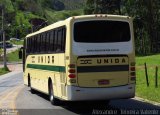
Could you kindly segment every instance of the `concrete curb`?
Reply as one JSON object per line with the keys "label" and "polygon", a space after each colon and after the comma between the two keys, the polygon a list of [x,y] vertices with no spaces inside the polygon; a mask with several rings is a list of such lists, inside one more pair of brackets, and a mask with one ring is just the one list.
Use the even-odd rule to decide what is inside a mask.
{"label": "concrete curb", "polygon": [[132,99],[137,100],[143,102],[144,102],[155,105],[155,106],[159,106],[160,108],[160,103],[146,99],[139,97],[136,96],[136,97]]}

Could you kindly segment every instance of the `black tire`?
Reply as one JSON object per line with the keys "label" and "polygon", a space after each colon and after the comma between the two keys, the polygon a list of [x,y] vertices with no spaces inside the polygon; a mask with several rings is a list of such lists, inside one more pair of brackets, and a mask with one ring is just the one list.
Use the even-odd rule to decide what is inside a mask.
{"label": "black tire", "polygon": [[29,85],[30,89],[30,92],[33,94],[37,93],[35,92],[37,91],[33,89],[31,85],[31,79],[30,79],[29,83],[30,87]]}
{"label": "black tire", "polygon": [[52,105],[59,105],[60,104],[60,100],[58,100],[58,99],[54,97],[54,92],[52,82],[50,82],[49,85],[49,98]]}
{"label": "black tire", "polygon": [[35,90],[31,87],[30,86],[30,90],[32,94],[35,94],[36,92],[36,90]]}
{"label": "black tire", "polygon": [[30,76],[28,76],[28,87],[32,86],[31,85],[30,80]]}

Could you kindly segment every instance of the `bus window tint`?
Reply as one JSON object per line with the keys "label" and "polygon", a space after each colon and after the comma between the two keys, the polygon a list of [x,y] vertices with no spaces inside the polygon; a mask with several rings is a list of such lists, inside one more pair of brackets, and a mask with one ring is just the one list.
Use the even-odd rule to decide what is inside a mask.
{"label": "bus window tint", "polygon": [[34,38],[34,45],[33,52],[37,52],[37,36],[34,36],[33,40]]}
{"label": "bus window tint", "polygon": [[61,51],[61,47],[62,43],[61,45],[62,37],[62,29],[59,29],[57,32],[57,47],[56,52],[57,52]]}
{"label": "bus window tint", "polygon": [[41,38],[40,37],[42,36],[38,35],[37,42],[37,52],[40,52],[41,40],[40,42]]}
{"label": "bus window tint", "polygon": [[131,39],[129,23],[128,22],[116,21],[103,21],[97,20],[99,21],[90,21],[78,22],[74,24],[74,40],[77,42],[96,43],[112,42],[126,42],[130,40]]}
{"label": "bus window tint", "polygon": [[54,52],[56,52],[57,48],[57,30],[55,30],[54,39]]}
{"label": "bus window tint", "polygon": [[50,46],[51,48],[50,43],[50,32],[47,32],[47,35],[46,40],[47,38],[46,43],[46,49],[47,47],[46,51],[49,52],[50,50]]}
{"label": "bus window tint", "polygon": [[62,46],[61,47],[62,51],[65,51],[65,46],[66,38],[65,40],[66,36],[66,29],[64,27],[62,30],[62,41],[61,42]]}
{"label": "bus window tint", "polygon": [[30,43],[28,38],[27,41],[27,46],[26,47],[27,49],[26,50],[28,54],[30,51],[29,47],[30,49]]}
{"label": "bus window tint", "polygon": [[42,45],[41,43],[41,51],[44,52],[45,52],[45,34],[43,32],[41,38],[42,38],[41,41]]}
{"label": "bus window tint", "polygon": [[41,54],[46,53],[60,53],[65,52],[65,47],[66,35],[66,31],[65,27],[61,27],[48,31],[35,35],[31,37],[27,38],[27,53],[37,53]]}
{"label": "bus window tint", "polygon": [[53,52],[54,50],[54,42],[55,38],[54,40],[55,36],[54,38],[55,34],[55,31],[53,30],[51,31],[50,42],[50,51]]}

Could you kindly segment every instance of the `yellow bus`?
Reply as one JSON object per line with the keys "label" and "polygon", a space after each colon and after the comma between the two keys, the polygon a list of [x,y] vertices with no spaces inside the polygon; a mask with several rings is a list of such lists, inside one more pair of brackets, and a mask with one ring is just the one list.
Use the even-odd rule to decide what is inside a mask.
{"label": "yellow bus", "polygon": [[136,79],[135,70],[135,53],[134,42],[133,27],[132,18],[127,16],[112,15],[100,14],[94,15],[87,15],[77,16],[71,17],[63,21],[60,21],[43,28],[37,31],[26,36],[24,44],[23,63],[24,61],[24,84],[28,85],[31,89],[31,91],[37,90],[44,93],[48,94],[50,98],[51,104],[57,104],[60,100],[67,101],[74,101],[97,100],[106,100],[126,98],[131,98],[135,96],[135,83]]}

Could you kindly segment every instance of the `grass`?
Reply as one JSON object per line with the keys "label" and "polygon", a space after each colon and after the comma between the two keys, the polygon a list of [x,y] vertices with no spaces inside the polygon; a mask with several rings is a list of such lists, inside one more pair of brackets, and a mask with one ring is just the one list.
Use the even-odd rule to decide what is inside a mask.
{"label": "grass", "polygon": [[17,56],[19,56],[18,52],[20,51],[18,50],[15,51],[8,54],[7,55],[7,61],[10,62],[19,62],[23,60],[19,59],[19,57]]}
{"label": "grass", "polygon": [[[158,55],[147,56],[141,57],[136,57],[136,61],[137,69],[136,74],[137,78],[136,83],[136,95],[143,98],[154,101],[159,102],[160,102],[160,71],[158,71],[158,78],[159,76],[158,80],[159,80],[158,88],[155,88],[155,68],[156,66],[160,67],[160,55],[156,54]],[[149,81],[149,87],[147,87],[146,82],[145,72],[144,65],[145,61],[147,64],[148,73]]]}
{"label": "grass", "polygon": [[[20,50],[17,50],[11,53],[7,54],[7,61],[10,62],[17,62],[22,61],[22,60],[18,58],[18,51]],[[8,68],[0,68],[0,75],[6,74],[6,73],[10,72]]]}
{"label": "grass", "polygon": [[146,64],[151,66],[156,65],[160,65],[160,54],[155,54],[157,55],[145,56],[140,56],[136,58],[136,64],[137,66],[141,66],[144,65],[145,62],[148,63]]}
{"label": "grass", "polygon": [[0,75],[6,74],[6,73],[10,72],[8,68],[0,68]]}

